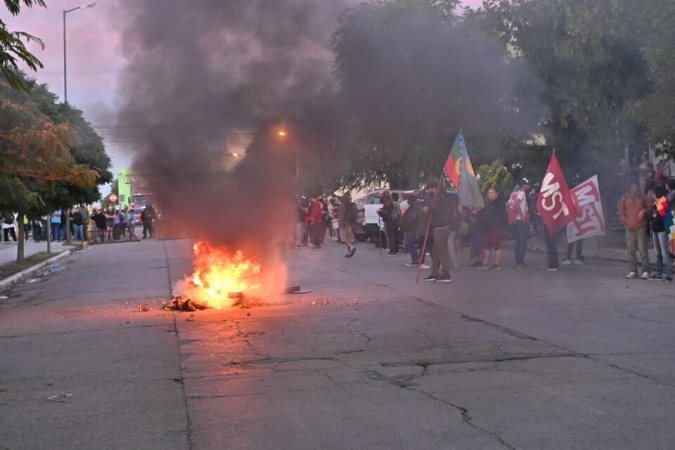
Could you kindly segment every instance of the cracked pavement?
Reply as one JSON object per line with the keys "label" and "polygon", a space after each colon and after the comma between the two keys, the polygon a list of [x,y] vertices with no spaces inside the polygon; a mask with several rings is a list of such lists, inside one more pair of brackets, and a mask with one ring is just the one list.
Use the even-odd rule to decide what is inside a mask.
{"label": "cracked pavement", "polygon": [[[314,292],[275,298],[248,309],[209,310],[190,313],[160,311],[160,298],[167,298],[173,283],[191,270],[188,241],[147,241],[140,243],[94,247],[63,262],[66,270],[14,288],[0,306],[0,448],[206,448],[409,449],[671,448],[675,437],[675,349],[675,295],[671,284],[623,279],[624,264],[596,259],[552,273],[540,269],[542,255],[528,254],[529,268],[520,272],[508,267],[511,255],[505,254],[505,269],[498,272],[464,268],[454,271],[452,284],[415,283],[415,270],[404,266],[408,256],[384,257],[371,245],[361,245],[355,258],[343,258],[344,247],[328,242],[323,250],[305,249],[288,253],[290,281]],[[140,302],[152,306],[151,312],[137,312]]]}

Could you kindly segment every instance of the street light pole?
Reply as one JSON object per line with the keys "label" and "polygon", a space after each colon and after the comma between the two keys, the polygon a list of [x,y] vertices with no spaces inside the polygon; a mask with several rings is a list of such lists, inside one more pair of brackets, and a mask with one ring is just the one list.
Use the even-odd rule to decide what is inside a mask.
{"label": "street light pole", "polygon": [[[295,159],[295,175],[297,180],[301,179],[300,178],[300,164],[299,149],[297,143],[294,145]],[[287,140],[288,134],[286,130],[282,128],[277,133],[278,136],[290,142],[290,141]]]}
{"label": "street light pole", "polygon": [[[97,4],[94,2],[88,4],[66,10],[63,10],[63,65],[64,87],[64,103],[68,105],[67,84],[67,57],[66,34],[66,18],[68,13],[78,10],[92,7]],[[66,244],[68,245],[72,244],[72,236],[70,226],[70,209],[69,207],[66,216]]]}
{"label": "street light pole", "polygon": [[67,105],[68,102],[67,89],[67,57],[66,34],[66,17],[68,13],[78,10],[94,7],[97,4],[94,2],[88,4],[66,10],[63,10],[63,55],[64,77],[64,101]]}

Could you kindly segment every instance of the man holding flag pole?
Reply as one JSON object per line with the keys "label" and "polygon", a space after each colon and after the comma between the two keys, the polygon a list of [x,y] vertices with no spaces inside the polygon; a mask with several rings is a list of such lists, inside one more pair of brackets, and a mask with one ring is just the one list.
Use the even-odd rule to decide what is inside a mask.
{"label": "man holding flag pole", "polygon": [[573,195],[569,189],[565,178],[554,151],[541,185],[541,189],[537,201],[537,209],[544,223],[544,236],[547,248],[547,269],[551,271],[559,271],[559,263],[557,249],[557,240],[560,231],[577,217],[578,209]]}
{"label": "man holding flag pole", "polygon": [[461,129],[460,129],[444,166],[444,172],[447,179],[458,189],[459,199],[459,206],[454,198],[447,193],[440,183],[434,182],[428,183],[427,188],[433,196],[428,210],[430,214],[429,221],[420,259],[418,263],[418,275],[428,239],[429,230],[433,231],[432,261],[431,274],[424,280],[429,281],[447,282],[451,280],[449,272],[449,247],[454,245],[454,232],[450,231],[459,220],[460,207],[467,207],[479,210],[485,206],[467,150]]}

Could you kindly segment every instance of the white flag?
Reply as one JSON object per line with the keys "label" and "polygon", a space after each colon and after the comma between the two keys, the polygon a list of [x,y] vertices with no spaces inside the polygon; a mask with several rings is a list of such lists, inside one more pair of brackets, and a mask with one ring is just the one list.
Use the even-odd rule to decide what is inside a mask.
{"label": "white flag", "polygon": [[574,197],[579,212],[575,219],[567,225],[567,238],[569,243],[582,239],[591,237],[604,235],[606,230],[601,200],[597,174],[570,190]]}

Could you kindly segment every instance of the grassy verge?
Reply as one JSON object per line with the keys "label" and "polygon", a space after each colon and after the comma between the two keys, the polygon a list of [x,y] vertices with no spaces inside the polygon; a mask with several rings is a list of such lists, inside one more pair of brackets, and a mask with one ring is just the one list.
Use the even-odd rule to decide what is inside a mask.
{"label": "grassy verge", "polygon": [[24,259],[24,261],[19,264],[15,262],[5,264],[0,266],[0,279],[4,279],[13,275],[50,258],[57,255],[56,253],[39,252],[28,257]]}

